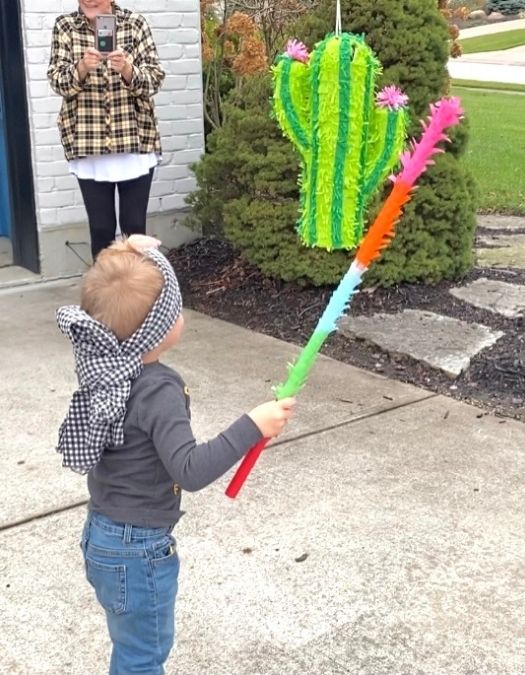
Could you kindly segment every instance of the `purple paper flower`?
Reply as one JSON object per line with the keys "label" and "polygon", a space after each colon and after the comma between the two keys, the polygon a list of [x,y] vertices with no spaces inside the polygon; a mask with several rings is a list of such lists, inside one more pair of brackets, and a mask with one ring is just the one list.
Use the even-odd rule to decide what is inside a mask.
{"label": "purple paper flower", "polygon": [[301,42],[294,39],[288,41],[286,50],[285,54],[295,60],[305,63],[307,63],[309,58],[308,48]]}
{"label": "purple paper flower", "polygon": [[407,95],[402,92],[399,88],[394,85],[384,87],[378,94],[376,99],[379,106],[388,108],[392,110],[397,110],[407,105],[409,99]]}

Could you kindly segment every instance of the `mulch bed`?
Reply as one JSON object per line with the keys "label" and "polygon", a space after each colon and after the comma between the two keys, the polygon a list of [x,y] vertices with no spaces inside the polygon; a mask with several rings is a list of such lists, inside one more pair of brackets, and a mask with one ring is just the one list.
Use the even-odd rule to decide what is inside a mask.
{"label": "mulch bed", "polygon": [[[422,309],[485,325],[506,333],[492,348],[484,350],[472,360],[469,370],[455,380],[411,358],[386,353],[373,345],[337,334],[332,335],[322,352],[337,360],[476,405],[483,409],[480,415],[489,413],[525,420],[525,319],[509,319],[474,307],[453,297],[448,291],[456,284],[443,282],[436,286],[404,285],[389,289],[366,289],[354,297],[350,311],[355,315],[368,315],[378,312],[394,313],[406,309]],[[247,262],[226,243],[216,239],[200,239],[168,253],[178,275],[186,306],[190,308],[252,330],[301,345],[307,341],[332,292],[332,287],[310,288],[266,278],[252,265]],[[525,283],[525,273],[514,270],[474,270],[463,282],[467,283],[482,276],[520,284]]]}

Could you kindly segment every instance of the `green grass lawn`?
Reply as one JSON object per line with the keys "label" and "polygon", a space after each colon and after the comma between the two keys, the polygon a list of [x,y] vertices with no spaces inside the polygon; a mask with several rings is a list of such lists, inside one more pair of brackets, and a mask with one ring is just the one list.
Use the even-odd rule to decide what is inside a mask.
{"label": "green grass lawn", "polygon": [[481,194],[480,208],[485,211],[520,214],[525,215],[525,136],[523,132],[525,116],[525,96],[501,92],[474,91],[460,87],[454,87],[452,92],[460,97],[470,120],[470,136],[468,149],[464,159],[479,183]]}
{"label": "green grass lawn", "polygon": [[511,30],[500,33],[491,34],[483,36],[468,38],[459,40],[464,54],[504,50],[515,47],[525,45],[525,29]]}

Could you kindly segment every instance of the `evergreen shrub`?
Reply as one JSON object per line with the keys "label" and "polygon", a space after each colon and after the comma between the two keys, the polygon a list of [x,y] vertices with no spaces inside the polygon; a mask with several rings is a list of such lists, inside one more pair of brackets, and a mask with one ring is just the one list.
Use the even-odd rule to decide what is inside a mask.
{"label": "evergreen shrub", "polygon": [[490,0],[487,4],[487,10],[490,12],[498,12],[504,15],[511,15],[518,14],[525,9],[525,0]]}
{"label": "evergreen shrub", "polygon": [[[303,247],[294,231],[298,215],[298,160],[290,143],[284,139],[278,125],[270,116],[271,77],[264,75],[246,79],[233,93],[225,109],[225,124],[209,136],[209,152],[195,169],[199,188],[190,198],[194,216],[203,226],[205,233],[223,234],[266,274],[274,277],[319,285],[338,281],[353,257],[353,252],[328,252]],[[475,218],[475,185],[460,160],[467,144],[468,128],[465,123],[454,134],[452,143],[423,178],[398,227],[398,234],[382,258],[367,274],[367,283],[390,285],[405,281],[433,282],[461,277],[472,267]],[[419,118],[427,115],[429,103],[447,92],[448,84],[446,66],[448,55],[447,28],[434,0],[342,0],[343,30],[364,34],[384,66],[383,84],[394,83],[402,87],[411,99],[412,133],[419,133]],[[301,39],[311,47],[334,27],[335,5],[334,0],[321,0],[316,10],[307,15],[294,26],[291,36]],[[375,215],[380,201],[389,192],[387,186],[370,210],[370,220]]]}

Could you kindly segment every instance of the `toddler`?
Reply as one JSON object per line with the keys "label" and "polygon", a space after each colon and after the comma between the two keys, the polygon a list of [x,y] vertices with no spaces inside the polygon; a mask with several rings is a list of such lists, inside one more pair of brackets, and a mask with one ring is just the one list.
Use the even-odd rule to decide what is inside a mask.
{"label": "toddler", "polygon": [[234,466],[261,437],[275,437],[283,431],[294,407],[294,399],[268,402],[245,414],[212,440],[197,445],[191,428],[188,391],[179,373],[159,362],[160,355],[178,342],[183,328],[182,301],[176,276],[169,262],[158,250],[159,241],[139,234],[103,250],[82,280],[80,305],[61,307],[56,314],[60,329],[72,341],[79,384],[59,433],[58,451],[62,453],[64,466],[87,475],[90,500],[81,542],[87,578],[105,612],[112,648],[109,675],[146,674],[161,675],[174,641],[174,614],[179,562],[172,531],[181,516],[181,490],[195,491],[206,487]]}

